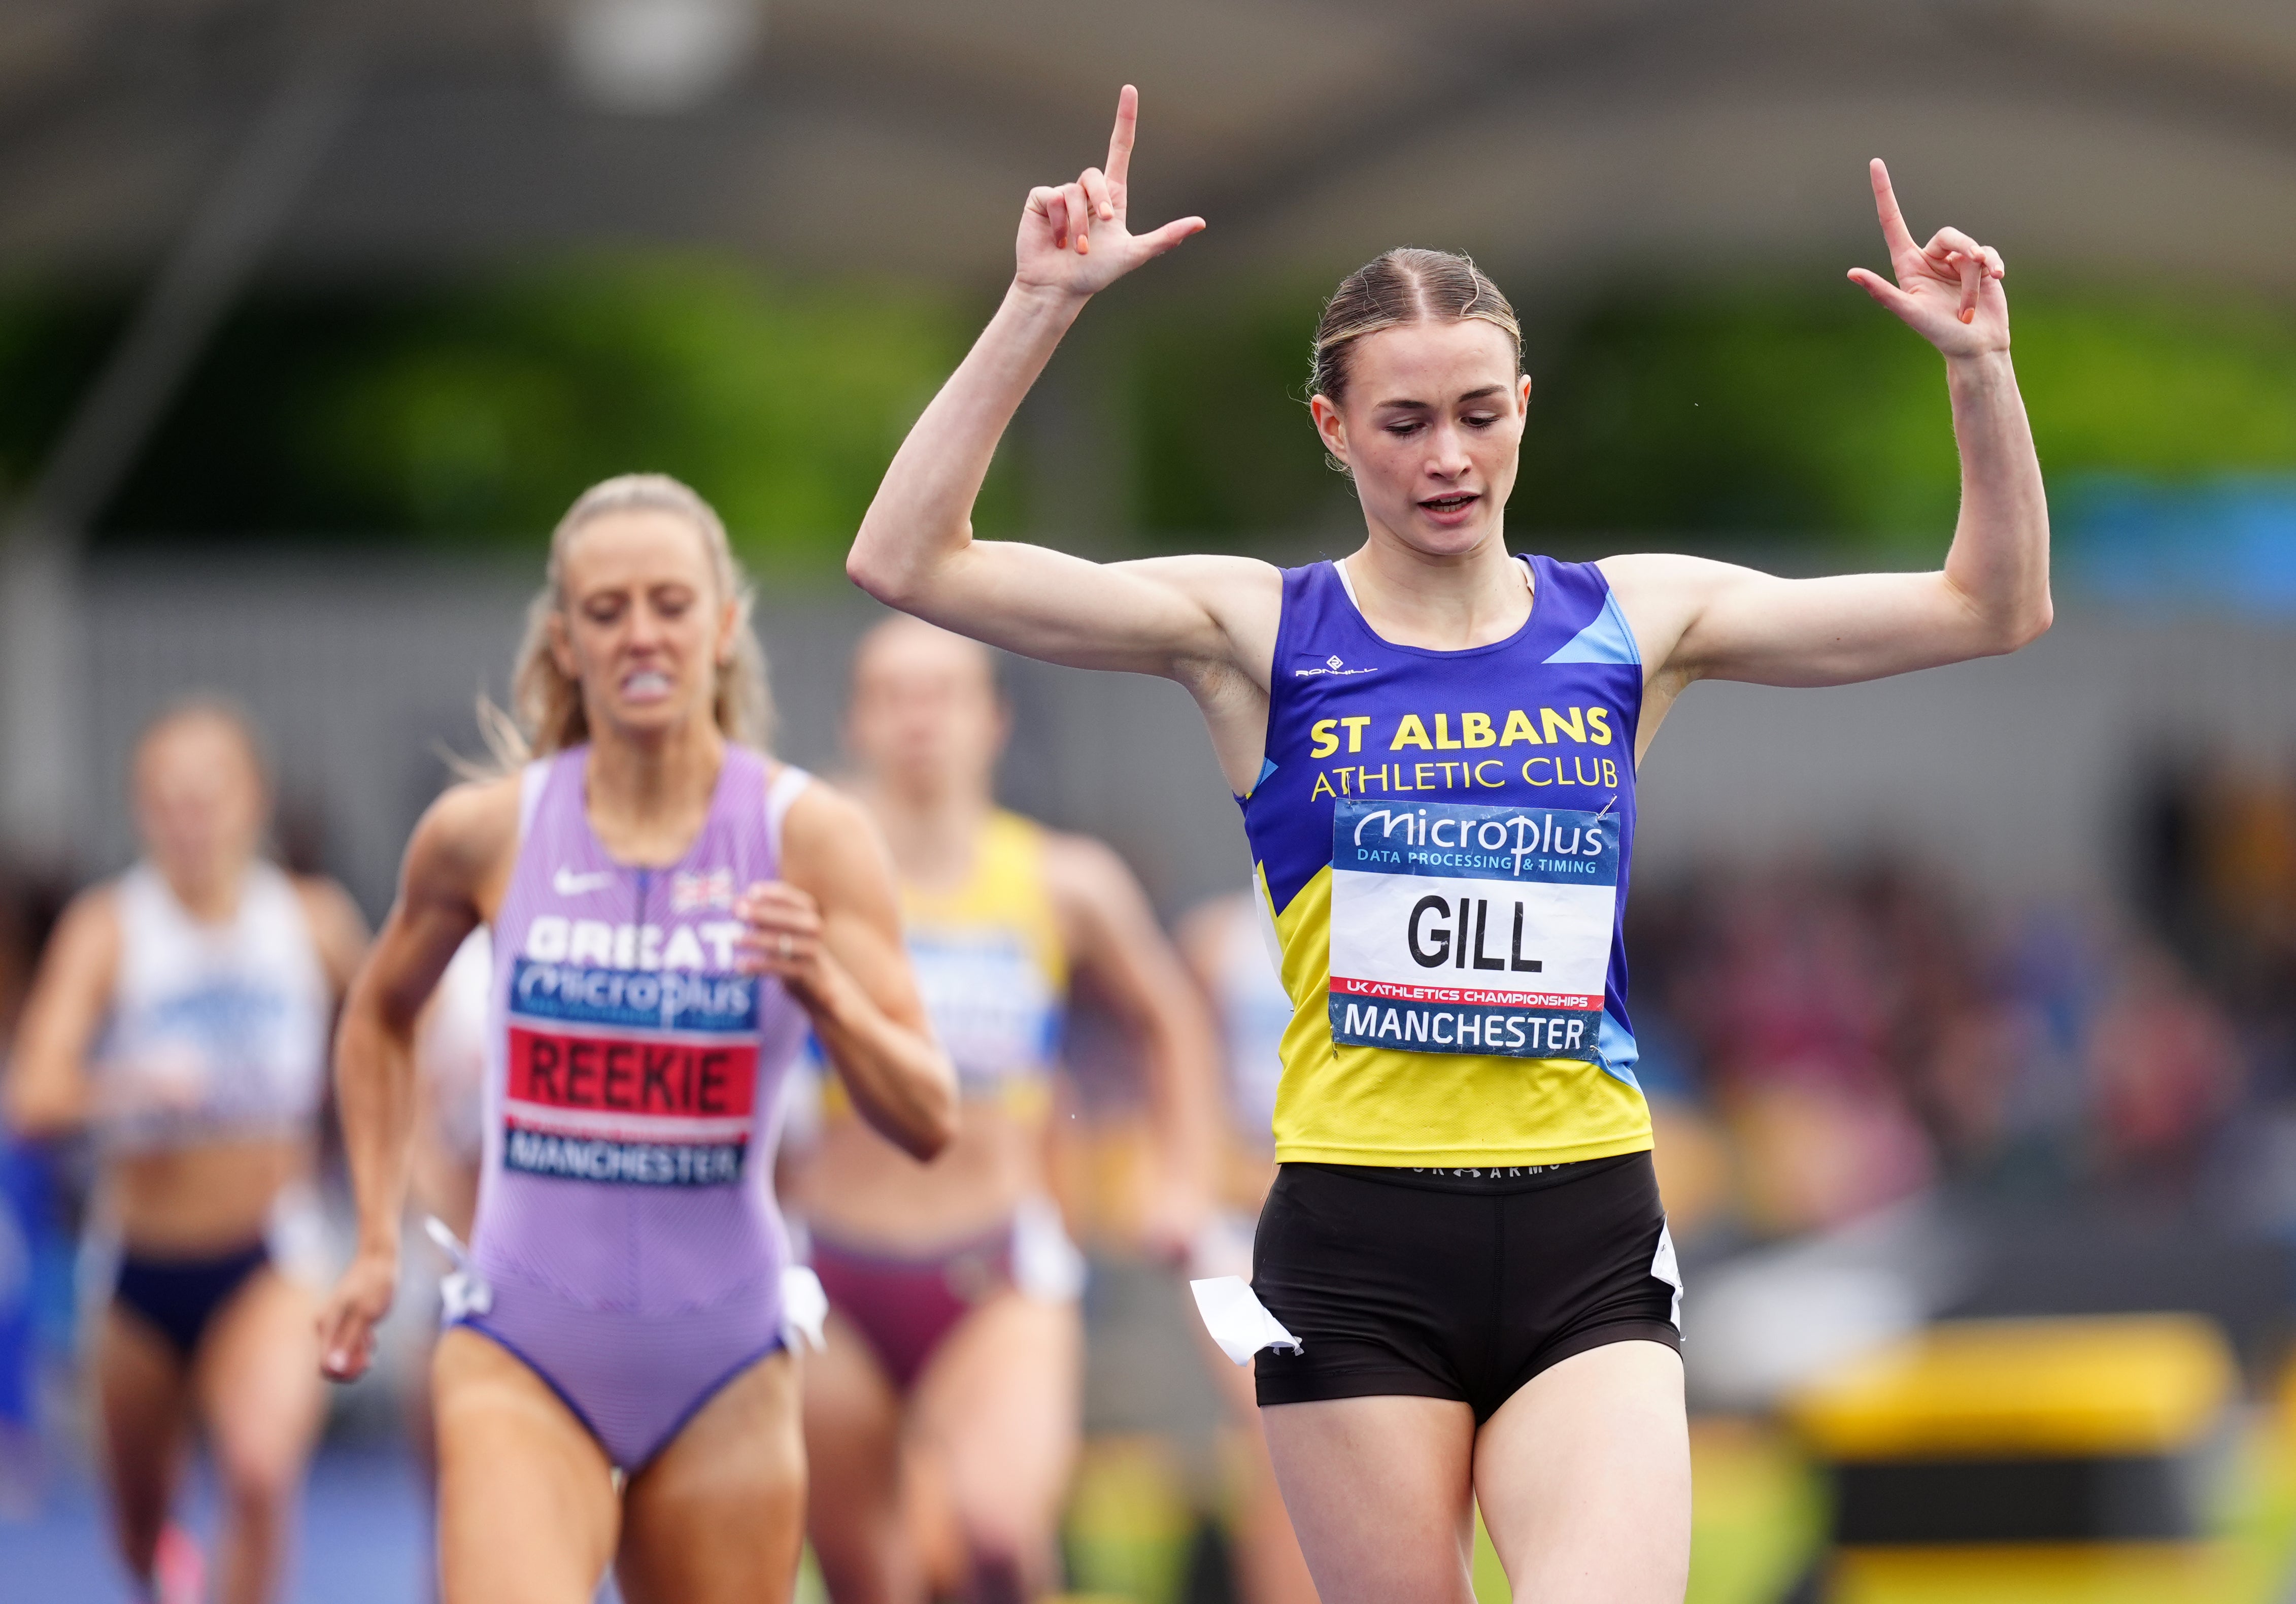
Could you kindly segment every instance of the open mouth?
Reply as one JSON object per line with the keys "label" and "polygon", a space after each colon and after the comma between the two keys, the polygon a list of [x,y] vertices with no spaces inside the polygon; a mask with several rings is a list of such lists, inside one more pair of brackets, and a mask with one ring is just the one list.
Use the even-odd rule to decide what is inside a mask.
{"label": "open mouth", "polygon": [[655,670],[638,670],[627,675],[621,683],[622,694],[627,700],[641,702],[659,700],[668,696],[674,687],[669,675]]}
{"label": "open mouth", "polygon": [[1457,492],[1423,499],[1417,505],[1438,516],[1453,516],[1464,512],[1480,499],[1478,494],[1466,492]]}

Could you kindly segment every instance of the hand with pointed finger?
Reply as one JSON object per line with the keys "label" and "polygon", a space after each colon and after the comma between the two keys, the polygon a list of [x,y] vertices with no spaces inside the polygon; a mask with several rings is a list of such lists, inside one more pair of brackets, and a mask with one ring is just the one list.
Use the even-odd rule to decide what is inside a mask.
{"label": "hand with pointed finger", "polygon": [[1105,168],[1086,168],[1073,183],[1032,189],[1021,219],[1016,248],[1016,281],[1023,286],[1084,298],[1098,292],[1144,262],[1168,251],[1206,226],[1201,217],[1180,218],[1143,235],[1128,230],[1128,172],[1137,119],[1138,91],[1128,84],[1121,91]]}
{"label": "hand with pointed finger", "polygon": [[1870,174],[1883,236],[1890,251],[1895,284],[1866,268],[1850,269],[1848,276],[1951,359],[2007,351],[2010,343],[2006,300],[2001,283],[2006,269],[1998,253],[1951,226],[1939,230],[1925,247],[1916,244],[1899,211],[1885,164],[1877,158],[1870,163]]}

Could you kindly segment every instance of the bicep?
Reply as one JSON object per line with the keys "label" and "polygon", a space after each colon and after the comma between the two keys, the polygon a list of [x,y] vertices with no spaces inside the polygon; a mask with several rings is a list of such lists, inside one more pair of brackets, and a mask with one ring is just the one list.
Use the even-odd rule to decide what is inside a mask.
{"label": "bicep", "polygon": [[1185,663],[1224,660],[1245,667],[1255,637],[1265,632],[1272,651],[1274,621],[1281,594],[1279,572],[1256,560],[1227,556],[1164,557],[1103,564],[1037,545],[977,540],[952,558],[929,593],[901,600],[903,607],[929,621],[1024,656],[1072,667],[1176,676]]}
{"label": "bicep", "polygon": [[1987,650],[1970,608],[1939,572],[1858,574],[1791,580],[1724,563],[1686,556],[1654,555],[1610,559],[1603,564],[1641,646],[1649,676],[1726,679],[1786,687],[1821,687],[1858,682],[1964,660]]}
{"label": "bicep", "polygon": [[515,791],[511,792],[506,830],[502,795],[450,794],[426,812],[408,846],[398,897],[357,973],[352,993],[352,1007],[378,1014],[393,1030],[408,1034],[460,944],[484,918],[480,889],[499,877],[499,858],[515,847]]}

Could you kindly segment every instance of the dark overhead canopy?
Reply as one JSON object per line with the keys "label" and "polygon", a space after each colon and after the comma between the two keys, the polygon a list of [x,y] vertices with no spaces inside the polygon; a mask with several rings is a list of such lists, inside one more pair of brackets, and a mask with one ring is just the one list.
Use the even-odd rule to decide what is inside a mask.
{"label": "dark overhead canopy", "polygon": [[[1948,0],[1893,5],[1822,0],[1163,0],[1126,6],[1012,0],[348,0],[363,33],[337,127],[268,251],[272,272],[427,272],[581,243],[691,242],[731,245],[774,265],[991,285],[1002,274],[1022,191],[1098,158],[1117,84],[1137,81],[1145,97],[1136,203],[1144,213],[1201,210],[1214,226],[1177,277],[1255,265],[1320,276],[1398,240],[1467,246],[1514,271],[1576,279],[1615,269],[1878,259],[1861,166],[1867,154],[1889,156],[1918,233],[1951,218],[2024,264],[2296,288],[2296,6],[2284,0]],[[137,271],[180,234],[327,17],[319,0],[7,0],[0,8],[0,269]],[[673,61],[680,26],[701,60],[681,89]],[[657,70],[616,84],[615,53]]]}

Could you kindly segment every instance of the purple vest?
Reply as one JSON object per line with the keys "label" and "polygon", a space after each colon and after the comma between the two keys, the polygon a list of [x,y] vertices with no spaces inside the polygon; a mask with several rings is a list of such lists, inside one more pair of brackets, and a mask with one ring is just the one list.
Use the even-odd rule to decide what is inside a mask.
{"label": "purple vest", "polygon": [[587,823],[585,792],[586,745],[532,763],[523,776],[520,855],[496,922],[484,1153],[473,1245],[475,1265],[489,1281],[522,1280],[581,1306],[651,1316],[700,1309],[776,1285],[789,1254],[770,1177],[783,1075],[806,1032],[806,1016],[776,980],[736,972],[734,899],[750,884],[778,876],[781,822],[808,777],[729,744],[707,818],[685,856],[668,868],[633,868],[612,860]]}

